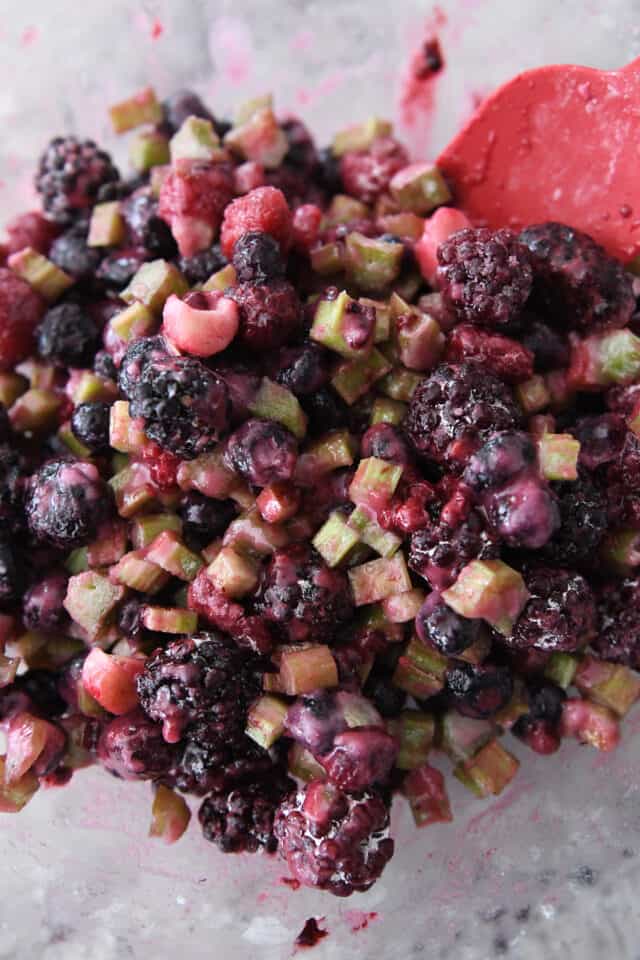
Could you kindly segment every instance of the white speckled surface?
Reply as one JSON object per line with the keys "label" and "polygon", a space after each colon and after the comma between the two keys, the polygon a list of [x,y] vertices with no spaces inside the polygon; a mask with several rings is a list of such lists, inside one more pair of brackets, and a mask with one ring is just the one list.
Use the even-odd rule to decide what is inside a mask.
{"label": "white speckled surface", "polygon": [[[342,902],[308,891],[293,892],[279,882],[285,871],[274,860],[226,858],[201,840],[195,824],[186,839],[171,849],[148,841],[149,787],[120,784],[97,770],[81,772],[65,790],[42,792],[20,817],[0,817],[0,960],[215,960],[283,960],[292,956],[294,938],[310,915],[323,916],[330,935],[309,954],[314,960],[483,960],[504,955],[522,960],[595,960],[606,954],[613,960],[638,960],[640,856],[639,711],[626,723],[623,747],[611,758],[567,743],[556,757],[544,760],[522,751],[523,767],[513,786],[497,801],[475,801],[453,785],[454,824],[414,833],[406,807],[398,801],[393,818],[399,851],[371,893]],[[28,204],[33,156],[51,133],[74,130],[107,141],[104,106],[150,81],[164,94],[176,85],[194,84],[221,112],[246,95],[272,88],[281,108],[300,110],[323,139],[338,125],[373,112],[394,114],[410,45],[418,43],[436,20],[431,2],[396,0],[395,4],[358,0],[219,0],[76,1],[0,0],[0,121],[5,132],[0,147],[0,206],[3,216]],[[561,60],[613,68],[640,52],[639,0],[452,0],[439,4],[447,20],[438,30],[448,65],[438,84],[434,115],[407,132],[413,144],[435,150],[467,114],[473,98],[520,68]]]}

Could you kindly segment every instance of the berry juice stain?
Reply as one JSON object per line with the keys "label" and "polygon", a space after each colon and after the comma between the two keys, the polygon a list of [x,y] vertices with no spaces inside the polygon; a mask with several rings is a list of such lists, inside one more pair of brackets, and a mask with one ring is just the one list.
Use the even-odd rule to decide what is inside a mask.
{"label": "berry juice stain", "polygon": [[[312,948],[328,935],[328,931],[320,928],[315,917],[311,917],[306,922],[302,930],[295,941],[296,948]],[[325,918],[321,917],[319,921],[323,922]]]}

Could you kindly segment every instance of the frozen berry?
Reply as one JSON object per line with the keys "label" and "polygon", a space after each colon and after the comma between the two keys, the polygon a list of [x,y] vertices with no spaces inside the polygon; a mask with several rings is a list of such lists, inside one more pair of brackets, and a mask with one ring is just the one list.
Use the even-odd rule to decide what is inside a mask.
{"label": "frozen berry", "polygon": [[132,342],[128,347],[121,361],[118,376],[118,386],[121,393],[130,401],[133,397],[137,386],[147,365],[151,362],[167,357],[167,345],[163,337],[159,336],[140,338]]}
{"label": "frozen berry", "polygon": [[597,560],[599,548],[607,529],[607,500],[603,492],[582,473],[576,482],[569,483],[558,483],[554,485],[560,516],[560,527],[543,549],[545,558],[559,565],[571,568],[584,564],[588,565]]}
{"label": "frozen berry", "polygon": [[254,418],[247,421],[228,438],[225,453],[225,459],[228,465],[251,484],[264,487],[279,482],[290,480],[293,475],[297,459],[297,443],[293,434],[280,424],[273,421]]}
{"label": "frozen berry", "polygon": [[524,347],[533,354],[535,370],[541,372],[564,368],[569,365],[569,343],[559,330],[553,328],[525,312],[521,319],[520,326],[521,330],[519,338]]}
{"label": "frozen berry", "polygon": [[221,248],[225,256],[230,260],[233,255],[235,245],[242,235],[251,232],[261,232],[271,235],[278,243],[283,256],[288,251],[291,241],[292,219],[290,210],[282,191],[272,186],[257,187],[245,195],[237,198],[226,208],[221,229]]}
{"label": "frozen berry", "polygon": [[116,367],[112,357],[104,350],[99,350],[94,357],[93,368],[94,372],[103,379],[108,380],[116,381],[118,376]]}
{"label": "frozen berry", "polygon": [[253,231],[241,235],[235,243],[233,250],[232,263],[235,269],[237,278],[240,282],[269,283],[284,277],[284,266],[278,241],[269,233]]}
{"label": "frozen berry", "polygon": [[514,339],[482,330],[470,324],[462,324],[454,328],[448,337],[445,358],[450,361],[475,361],[481,363],[486,370],[498,378],[510,383],[520,383],[530,378],[533,374],[534,357],[530,350]]}
{"label": "frozen berry", "polygon": [[296,543],[274,553],[266,570],[255,602],[256,610],[266,619],[277,625],[290,642],[327,642],[341,625],[353,615],[353,603],[347,578],[342,571],[328,568],[317,553],[308,544]]}
{"label": "frozen berry", "polygon": [[0,534],[0,605],[12,603],[18,600],[23,590],[23,573],[21,559],[18,554],[13,540],[3,530]]}
{"label": "frozen berry", "polygon": [[580,463],[589,470],[594,470],[604,464],[615,460],[621,454],[626,438],[626,427],[623,417],[618,414],[610,413],[603,415],[584,417],[577,420],[571,431],[580,442]]}
{"label": "frozen berry", "polygon": [[119,179],[119,174],[107,152],[100,150],[92,140],[80,141],[73,136],[53,138],[40,158],[35,183],[37,191],[41,194],[44,211],[53,220],[60,223],[68,223],[80,211],[84,211],[94,203],[99,189],[102,185]]}
{"label": "frozen berry", "polygon": [[370,674],[364,689],[364,693],[372,702],[382,717],[387,718],[397,717],[405,706],[407,694],[397,687],[385,675]]}
{"label": "frozen berry", "polygon": [[509,668],[490,664],[479,665],[459,662],[447,669],[445,676],[445,690],[451,702],[459,712],[466,716],[480,719],[492,716],[509,703],[513,690],[513,678]]}
{"label": "frozen berry", "polygon": [[142,264],[148,260],[148,254],[144,248],[117,248],[102,260],[95,274],[97,280],[103,283],[107,290],[118,293],[129,283]]}
{"label": "frozen berry", "polygon": [[509,230],[492,231],[485,228],[468,228],[455,233],[438,248],[438,281],[445,303],[453,310],[460,321],[494,327],[503,326],[518,317],[530,293],[532,281],[532,271],[527,250]]}
{"label": "frozen berry", "polygon": [[25,627],[30,630],[36,630],[46,632],[54,632],[60,629],[66,622],[68,618],[63,605],[67,588],[67,577],[62,573],[53,573],[30,587],[24,595],[22,603],[22,617]]}
{"label": "frozen berry", "polygon": [[177,131],[188,117],[193,116],[214,122],[213,116],[196,93],[187,89],[180,89],[172,94],[163,102],[164,114],[164,123],[168,128],[169,134]]}
{"label": "frozen berry", "polygon": [[347,896],[354,892],[364,892],[372,886],[393,854],[394,845],[389,836],[389,808],[381,795],[373,791],[349,796],[336,788],[318,781],[313,781],[283,802],[276,815],[274,831],[279,843],[281,855],[285,858],[294,877],[302,884],[326,890],[338,896]]}
{"label": "frozen berry", "polygon": [[299,346],[285,347],[273,353],[267,360],[267,368],[269,376],[298,396],[305,396],[318,390],[328,382],[331,370],[331,361],[328,352],[319,345],[310,341],[306,341]]}
{"label": "frozen berry", "polygon": [[21,361],[32,351],[34,342],[34,332],[44,313],[44,302],[27,283],[10,270],[0,267],[0,370],[9,370]]}
{"label": "frozen berry", "polygon": [[555,495],[544,481],[533,472],[518,477],[496,490],[488,492],[481,500],[490,525],[496,535],[508,546],[518,548],[539,549],[547,543],[560,526],[560,515]]}
{"label": "frozen berry", "polygon": [[561,723],[564,703],[566,699],[566,693],[560,688],[548,682],[527,688],[527,697],[529,704],[529,711],[518,719],[512,729],[513,733],[521,739],[533,750],[542,754],[548,754],[556,751],[560,744]]}
{"label": "frozen berry", "polygon": [[261,352],[283,346],[299,332],[301,325],[301,305],[295,288],[288,281],[277,281],[271,284],[243,283],[229,289],[227,293],[238,305],[240,312],[240,326],[238,337],[240,343],[252,351]]}
{"label": "frozen berry", "polygon": [[232,635],[237,646],[262,654],[270,652],[273,646],[273,639],[268,624],[261,616],[247,615],[241,605],[231,600],[221,591],[217,590],[204,567],[190,585],[188,593],[188,606],[219,629]]}
{"label": "frozen berry", "polygon": [[215,500],[193,491],[186,494],[182,499],[179,510],[183,525],[183,532],[188,541],[198,549],[202,549],[216,537],[222,535],[237,513],[237,508],[233,500]]}
{"label": "frozen berry", "polygon": [[590,586],[581,575],[563,569],[542,567],[532,570],[525,574],[525,581],[530,597],[506,642],[511,646],[526,649],[531,647],[548,652],[578,650],[595,638],[597,631],[597,617],[595,601]]}
{"label": "frozen berry", "polygon": [[600,629],[597,637],[592,644],[598,655],[609,661],[625,664],[636,670],[640,668],[640,579],[629,578],[622,581],[605,584],[599,592],[598,599],[598,609],[600,621]]}
{"label": "frozen berry", "polygon": [[24,518],[23,503],[23,497],[25,478],[22,467],[22,461],[17,451],[8,444],[2,443],[0,447],[0,524],[3,529],[16,533],[23,525]]}
{"label": "frozen berry", "polygon": [[278,845],[272,830],[276,811],[283,798],[295,788],[294,780],[283,776],[276,776],[254,783],[238,786],[231,790],[211,794],[201,805],[198,816],[205,839],[214,843],[225,853],[255,852],[260,849],[270,853],[274,853]]}
{"label": "frozen berry", "polygon": [[143,780],[160,778],[168,774],[176,760],[176,749],[163,739],[161,727],[151,721],[140,709],[115,718],[103,729],[98,745],[98,760],[109,772],[122,779],[131,780],[139,779]]}
{"label": "frozen berry", "polygon": [[535,463],[536,455],[534,443],[527,434],[514,431],[507,431],[493,436],[472,455],[463,475],[464,482],[477,494],[501,486],[526,470],[530,470]]}
{"label": "frozen berry", "polygon": [[15,253],[28,246],[47,256],[51,244],[60,231],[57,225],[44,217],[38,212],[27,212],[16,217],[7,224],[6,230],[8,237],[8,253]]}
{"label": "frozen berry", "polygon": [[185,357],[167,357],[152,360],[143,365],[139,381],[135,385],[130,403],[131,416],[143,418],[145,434],[168,451],[184,459],[191,459],[211,448],[228,428],[229,408],[228,391],[223,381],[196,359]]}
{"label": "frozen berry", "polygon": [[166,222],[158,216],[158,201],[151,193],[147,187],[135,192],[120,204],[120,208],[129,232],[131,244],[136,247],[142,247],[148,252],[150,259],[157,258],[173,259],[177,253],[175,241]]}
{"label": "frozen berry", "polygon": [[311,434],[322,434],[343,427],[347,424],[349,416],[349,408],[345,403],[333,390],[326,388],[322,388],[302,397],[301,404],[308,419],[308,429]]}
{"label": "frozen berry", "polygon": [[99,248],[89,247],[87,243],[88,226],[86,222],[81,222],[69,228],[54,241],[49,252],[49,259],[65,272],[77,280],[91,280],[95,274],[102,258],[104,252]]}
{"label": "frozen berry", "polygon": [[351,151],[344,154],[340,161],[340,174],[345,192],[368,204],[372,204],[379,195],[387,191],[390,182],[396,172],[409,164],[409,158],[405,148],[392,137],[378,137],[367,150]]}
{"label": "frozen berry", "polygon": [[81,367],[91,365],[97,341],[97,332],[95,324],[85,309],[75,302],[65,302],[49,309],[45,315],[37,331],[37,347],[39,356],[43,359],[71,367]]}
{"label": "frozen berry", "polygon": [[211,164],[200,161],[185,162],[171,170],[163,182],[159,197],[158,216],[168,224],[178,247],[181,256],[189,257],[211,247],[221,222],[223,213],[233,197],[233,177],[227,164]]}
{"label": "frozen berry", "polygon": [[102,401],[84,402],[75,408],[71,418],[71,428],[75,437],[94,454],[103,451],[109,447],[109,436],[110,404]]}
{"label": "frozen berry", "polygon": [[434,590],[444,590],[456,580],[462,568],[473,559],[496,559],[499,555],[499,547],[495,538],[487,529],[478,512],[472,511],[462,524],[454,528],[443,522],[431,524],[427,527],[412,534],[410,543],[409,566],[426,579]]}
{"label": "frozen berry", "polygon": [[431,375],[421,382],[413,393],[404,423],[405,433],[418,453],[437,462],[454,466],[464,460],[494,432],[511,429],[518,426],[521,416],[519,409],[508,387],[475,363],[441,364]]}
{"label": "frozen berry", "polygon": [[635,308],[631,279],[620,262],[608,255],[604,249],[586,234],[560,223],[550,222],[525,228],[519,238],[529,249],[534,270],[534,298],[542,311],[555,317],[560,324],[584,331],[597,327],[622,327],[628,322]]}
{"label": "frozen berry", "polygon": [[58,677],[51,671],[31,668],[20,677],[18,683],[20,690],[31,700],[31,709],[36,713],[48,718],[58,716],[65,712],[66,704],[64,700],[60,695],[58,689]]}
{"label": "frozen berry", "polygon": [[109,488],[101,479],[95,466],[89,462],[54,460],[41,467],[30,479],[26,501],[26,512],[30,529],[37,539],[65,550],[85,544],[94,536],[100,523],[110,515],[112,508],[112,499]]}
{"label": "frozen berry", "polygon": [[446,656],[456,656],[481,639],[485,632],[483,621],[463,618],[446,604],[437,590],[430,594],[422,605],[415,619],[416,632],[423,642],[432,646]]}
{"label": "frozen berry", "polygon": [[363,458],[374,457],[404,466],[411,464],[412,457],[404,437],[399,428],[389,423],[377,423],[370,427],[363,435],[361,441],[361,454]]}
{"label": "frozen berry", "polygon": [[224,267],[227,262],[217,243],[210,247],[188,257],[180,257],[178,263],[179,269],[189,284],[193,285],[206,282],[212,275]]}
{"label": "frozen berry", "polygon": [[349,792],[360,791],[387,781],[397,758],[398,745],[395,739],[380,726],[361,726],[338,733],[335,737],[331,750],[318,758],[325,770],[329,781],[341,789]]}

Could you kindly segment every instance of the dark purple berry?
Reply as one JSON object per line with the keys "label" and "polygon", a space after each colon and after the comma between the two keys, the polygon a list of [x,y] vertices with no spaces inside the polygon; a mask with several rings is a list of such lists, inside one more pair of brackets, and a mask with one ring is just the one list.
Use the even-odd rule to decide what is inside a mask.
{"label": "dark purple berry", "polygon": [[237,506],[233,500],[215,500],[192,490],[184,496],[180,504],[179,512],[183,522],[183,532],[186,540],[198,549],[202,549],[216,537],[222,535],[228,526],[237,514]]}
{"label": "dark purple berry", "polygon": [[382,675],[370,674],[364,689],[364,693],[372,702],[382,717],[387,718],[397,717],[405,707],[407,694],[391,683],[390,679]]}
{"label": "dark purple berry", "polygon": [[82,222],[71,227],[60,236],[54,240],[48,255],[49,259],[61,269],[79,281],[84,280],[91,280],[95,274],[103,255],[102,249],[88,246],[87,241],[88,225]]}
{"label": "dark purple berry", "polygon": [[597,633],[597,615],[595,602],[590,586],[584,578],[576,573],[561,569],[544,567],[531,570],[525,574],[525,581],[530,597],[506,642],[510,646],[524,649],[533,648],[549,652],[562,651],[571,652],[582,648],[595,638]]}
{"label": "dark purple berry", "polygon": [[229,467],[238,473],[251,484],[264,487],[279,482],[290,480],[293,476],[297,459],[297,443],[293,434],[280,424],[273,421],[254,418],[248,420],[229,437],[225,451],[225,460]]}
{"label": "dark purple berry", "polygon": [[252,351],[260,352],[280,347],[296,336],[301,326],[301,304],[295,288],[286,280],[278,280],[270,284],[242,283],[230,288],[227,294],[235,300],[239,308],[240,317],[239,342]]}
{"label": "dark purple berry", "polygon": [[349,417],[349,409],[345,403],[332,389],[322,388],[301,398],[301,404],[308,419],[308,429],[311,434],[318,435],[333,430],[342,428],[347,424]]}
{"label": "dark purple berry", "polygon": [[8,537],[6,532],[1,532],[0,537],[0,605],[10,604],[19,599],[23,589],[23,573],[21,559],[18,555],[15,545],[12,541],[13,538]]}
{"label": "dark purple berry", "polygon": [[388,779],[398,755],[398,744],[394,737],[381,726],[360,726],[336,734],[331,750],[318,758],[325,770],[329,781],[341,789],[350,792],[362,791],[377,784],[384,784]]}
{"label": "dark purple berry", "polygon": [[541,549],[548,542],[560,526],[560,514],[555,496],[547,484],[534,473],[522,475],[495,491],[490,491],[483,499],[483,505],[490,525],[496,536],[508,546],[516,548]]}
{"label": "dark purple berry", "polygon": [[543,549],[545,558],[558,565],[573,568],[585,564],[589,565],[597,561],[600,545],[607,530],[607,502],[605,494],[582,472],[577,481],[570,483],[558,483],[554,485],[557,502],[560,514],[560,524],[559,528]]}
{"label": "dark purple berry", "polygon": [[413,459],[405,439],[399,428],[389,423],[377,423],[367,429],[361,440],[361,456],[365,458],[374,457],[404,466],[411,464]]}
{"label": "dark purple berry", "polygon": [[640,579],[630,578],[605,584],[598,593],[598,609],[600,624],[598,636],[591,642],[598,656],[610,661],[624,664],[636,670],[640,667]]}
{"label": "dark purple berry", "polygon": [[98,760],[111,774],[126,780],[139,780],[155,779],[165,776],[169,773],[176,759],[176,749],[163,739],[161,726],[151,721],[141,710],[136,710],[131,713],[115,718],[103,729],[98,746]]}
{"label": "dark purple berry", "polygon": [[212,275],[224,267],[228,263],[217,243],[212,246],[189,257],[181,257],[178,262],[179,269],[190,285],[206,282]]}
{"label": "dark purple berry", "polygon": [[68,549],[88,543],[95,534],[100,523],[109,516],[113,508],[113,501],[110,489],[101,479],[95,466],[89,462],[56,460],[43,465],[30,479],[26,500],[26,514],[31,531],[37,539],[63,549]]}
{"label": "dark purple berry", "polygon": [[100,150],[92,140],[80,141],[73,136],[53,138],[40,158],[35,181],[36,190],[42,195],[43,209],[49,218],[60,223],[69,223],[78,212],[85,211],[92,206],[102,185],[119,179],[119,174],[108,153]]}
{"label": "dark purple berry", "polygon": [[509,703],[513,692],[513,677],[509,668],[490,664],[478,665],[460,662],[446,670],[445,678],[445,690],[451,703],[463,715],[480,719],[491,717]]}
{"label": "dark purple berry", "polygon": [[96,374],[104,379],[109,380],[116,381],[118,375],[116,366],[111,355],[104,350],[100,350],[96,354],[94,359],[93,368]]}
{"label": "dark purple berry", "polygon": [[499,545],[493,534],[487,530],[478,512],[472,511],[462,524],[454,529],[443,523],[434,524],[412,534],[410,543],[409,566],[426,579],[434,590],[444,590],[456,580],[462,568],[473,559],[496,559],[499,555]]}
{"label": "dark purple berry", "polygon": [[174,134],[188,117],[193,116],[208,120],[214,124],[220,136],[224,135],[218,129],[219,124],[197,94],[189,89],[182,89],[173,93],[163,102],[164,112],[164,122],[170,134]]}
{"label": "dark purple berry", "polygon": [[37,348],[39,356],[43,359],[70,367],[83,367],[91,365],[97,342],[97,332],[95,324],[89,315],[79,304],[68,302],[49,308],[37,330]]}
{"label": "dark purple berry", "polygon": [[219,740],[203,742],[189,738],[181,743],[184,747],[179,761],[173,773],[176,785],[179,789],[200,796],[212,793],[220,793],[250,784],[262,782],[273,777],[282,776],[283,771],[267,751],[258,746],[246,736],[226,744]]}
{"label": "dark purple berry", "polygon": [[525,313],[521,322],[521,333],[519,338],[524,346],[533,353],[535,370],[539,372],[543,372],[563,368],[569,365],[570,350],[568,340],[558,331]]}
{"label": "dark purple berry", "polygon": [[57,717],[66,711],[67,705],[58,692],[58,677],[49,670],[30,669],[17,680],[20,690],[31,700],[31,708],[36,713],[46,718]]}
{"label": "dark purple berry", "polygon": [[284,276],[285,268],[278,241],[268,233],[252,231],[241,235],[234,245],[232,260],[238,282],[264,284],[279,280]]}
{"label": "dark purple berry", "polygon": [[102,261],[96,272],[96,278],[103,283],[107,290],[117,294],[127,286],[142,264],[148,260],[148,254],[144,248],[118,248],[106,256]]}
{"label": "dark purple berry", "polygon": [[101,452],[109,448],[109,425],[111,404],[101,401],[84,402],[75,408],[70,421],[73,434],[79,441],[93,453]]}
{"label": "dark purple berry", "polygon": [[161,335],[146,337],[135,340],[129,345],[121,361],[118,376],[118,386],[121,393],[130,401],[133,397],[137,386],[147,365],[152,361],[164,358],[168,355],[166,342]]}
{"label": "dark purple berry", "polygon": [[121,203],[120,208],[128,229],[131,245],[137,248],[142,248],[146,250],[150,259],[158,258],[173,259],[177,254],[177,247],[169,226],[158,215],[158,200],[153,196],[148,188],[141,188]]}
{"label": "dark purple berry", "polygon": [[571,431],[580,442],[580,464],[590,470],[594,470],[606,463],[614,461],[621,453],[625,443],[626,435],[626,425],[623,417],[618,414],[610,413],[597,416],[584,417],[577,420]]}
{"label": "dark purple berry", "polygon": [[272,854],[277,848],[277,841],[273,833],[273,825],[276,811],[280,803],[295,787],[294,781],[287,777],[280,775],[258,782],[235,787],[229,791],[214,793],[205,799],[198,812],[198,816],[205,839],[216,844],[224,853],[255,852],[260,849]]}
{"label": "dark purple berry", "polygon": [[311,174],[316,170],[318,163],[318,155],[311,135],[308,129],[296,116],[284,121],[280,125],[286,136],[289,143],[289,148],[285,157],[283,163],[297,169],[306,174]]}
{"label": "dark purple berry", "polygon": [[298,396],[308,396],[326,385],[331,374],[331,359],[327,351],[317,344],[307,341],[299,346],[285,347],[269,357],[267,361],[267,368],[269,376]]}
{"label": "dark purple berry", "polygon": [[535,462],[536,452],[533,441],[527,434],[514,431],[508,431],[491,436],[485,444],[473,453],[463,475],[464,482],[477,494],[500,487],[525,471],[531,469]]}
{"label": "dark purple berry", "polygon": [[462,617],[446,604],[438,591],[434,591],[427,597],[416,616],[415,625],[418,636],[423,642],[433,647],[446,656],[456,656],[478,641],[485,635],[486,629],[482,621]]}
{"label": "dark purple berry", "polygon": [[15,533],[24,526],[24,509],[23,498],[25,478],[23,472],[20,455],[6,443],[1,443],[0,448],[0,526],[4,529]]}
{"label": "dark purple berry", "polygon": [[67,622],[68,616],[63,605],[67,589],[67,576],[61,572],[51,574],[44,579],[31,586],[23,597],[22,606],[22,617],[25,627],[30,630],[49,632],[56,632]]}

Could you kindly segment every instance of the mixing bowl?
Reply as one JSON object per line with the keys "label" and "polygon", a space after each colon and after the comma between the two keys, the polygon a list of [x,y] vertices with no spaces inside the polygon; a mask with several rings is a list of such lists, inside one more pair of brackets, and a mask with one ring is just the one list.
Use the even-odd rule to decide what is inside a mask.
{"label": "mixing bowl", "polygon": [[[314,949],[313,960],[366,960],[526,958],[637,958],[640,918],[634,893],[640,878],[640,773],[637,750],[640,710],[624,724],[622,747],[612,756],[568,743],[550,760],[520,750],[522,769],[511,787],[497,800],[477,801],[454,782],[451,797],[456,821],[415,832],[407,807],[398,799],[392,817],[398,853],[371,892],[343,901],[309,890],[293,891],[281,881],[286,872],[278,859],[226,857],[202,840],[196,825],[178,845],[169,849],[146,838],[151,797],[148,785],[123,785],[97,769],[80,772],[67,789],[42,791],[20,816],[0,818],[0,958],[52,960],[118,960],[122,958],[278,960],[292,956],[294,939],[309,916],[321,917],[328,934]],[[346,0],[235,0],[110,0],[2,3],[0,26],[0,206],[3,218],[33,202],[31,179],[36,154],[50,135],[71,131],[94,137],[119,153],[107,130],[105,105],[151,82],[162,96],[177,86],[192,85],[222,114],[236,101],[272,89],[280,110],[301,112],[322,143],[335,128],[374,113],[398,118],[398,128],[416,154],[431,155],[446,141],[484,93],[520,69],[558,60],[614,68],[640,53],[637,0],[443,0],[437,8],[424,0]],[[425,38],[438,35],[447,66],[432,87],[432,101],[412,110],[402,91],[410,55]]]}

